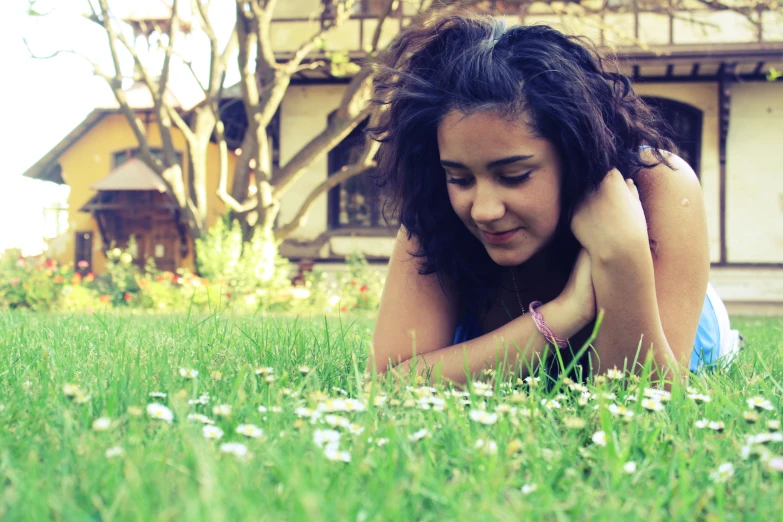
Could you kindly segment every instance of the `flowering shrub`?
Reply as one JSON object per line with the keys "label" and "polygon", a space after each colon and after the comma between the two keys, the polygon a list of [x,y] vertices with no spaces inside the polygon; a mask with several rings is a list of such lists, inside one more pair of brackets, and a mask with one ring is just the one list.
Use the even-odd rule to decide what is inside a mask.
{"label": "flowering shrub", "polygon": [[9,249],[0,258],[0,309],[6,309],[27,308],[38,311],[50,310],[60,290],[71,276],[68,270],[58,266],[56,262],[38,257],[23,257],[19,250]]}
{"label": "flowering shrub", "polygon": [[60,266],[55,261],[39,257],[23,257],[19,251],[9,251],[0,257],[0,310],[23,308],[39,311],[89,312],[111,309],[173,313],[230,309],[237,312],[292,313],[328,313],[373,311],[377,309],[384,278],[379,271],[371,269],[363,255],[354,252],[346,259],[347,270],[332,278],[320,271],[306,272],[303,284],[293,286],[289,278],[290,263],[275,253],[271,265],[265,268],[253,258],[267,256],[265,239],[259,238],[248,244],[235,263],[227,264],[228,269],[221,273],[214,264],[208,278],[180,269],[175,273],[157,270],[151,258],[142,272],[135,262],[132,245],[126,250],[114,247],[107,251],[107,273],[99,276],[89,273],[83,275],[71,266]]}
{"label": "flowering shrub", "polygon": [[347,272],[340,278],[339,287],[341,299],[340,304],[342,311],[354,310],[367,311],[377,310],[380,301],[380,297],[385,280],[380,271],[371,269],[365,257],[359,252],[353,252],[346,258]]}

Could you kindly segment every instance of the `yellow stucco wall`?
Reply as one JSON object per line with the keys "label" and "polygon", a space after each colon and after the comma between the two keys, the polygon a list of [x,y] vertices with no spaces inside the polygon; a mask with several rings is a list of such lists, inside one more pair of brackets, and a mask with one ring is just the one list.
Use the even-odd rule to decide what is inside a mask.
{"label": "yellow stucco wall", "polygon": [[783,160],[780,155],[780,149],[783,142],[783,82],[764,82],[760,83],[737,83],[732,87],[730,128],[727,143],[727,166],[726,183],[727,257],[729,262],[742,263],[783,263]]}
{"label": "yellow stucco wall", "polygon": [[720,190],[719,179],[720,171],[718,150],[719,146],[718,123],[719,116],[718,107],[718,83],[645,83],[634,85],[635,90],[641,95],[653,96],[675,100],[696,107],[703,112],[702,141],[699,172],[703,193],[708,222],[708,228],[711,262],[719,262],[720,252],[720,201],[719,194]]}
{"label": "yellow stucco wall", "polygon": [[[125,117],[120,114],[107,114],[75,143],[62,154],[59,158],[63,179],[70,188],[68,201],[69,209],[69,228],[64,238],[59,238],[50,244],[50,255],[62,263],[74,263],[75,245],[74,235],[76,232],[93,231],[93,267],[96,272],[103,272],[105,268],[105,259],[97,223],[91,214],[78,211],[96,192],[88,187],[109,174],[112,168],[112,160],[114,152],[137,148],[138,143]],[[207,225],[211,226],[224,212],[224,206],[215,193],[218,182],[218,160],[217,147],[211,143],[208,154],[208,212]],[[176,149],[183,154],[183,168],[187,178],[189,169],[186,140],[177,129],[172,129],[172,136]],[[147,130],[151,147],[161,147],[160,131],[152,120]],[[192,246],[183,264],[187,268],[193,268]],[[229,176],[233,171],[235,157],[229,155]]]}

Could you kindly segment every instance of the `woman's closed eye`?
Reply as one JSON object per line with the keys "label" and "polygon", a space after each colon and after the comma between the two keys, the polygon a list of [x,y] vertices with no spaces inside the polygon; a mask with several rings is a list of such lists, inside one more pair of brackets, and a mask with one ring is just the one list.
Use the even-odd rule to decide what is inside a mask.
{"label": "woman's closed eye", "polygon": [[[532,171],[529,171],[525,173],[517,176],[500,175],[499,179],[503,182],[510,185],[518,185],[530,178]],[[473,176],[463,177],[447,174],[447,183],[462,186],[468,186],[473,180]]]}

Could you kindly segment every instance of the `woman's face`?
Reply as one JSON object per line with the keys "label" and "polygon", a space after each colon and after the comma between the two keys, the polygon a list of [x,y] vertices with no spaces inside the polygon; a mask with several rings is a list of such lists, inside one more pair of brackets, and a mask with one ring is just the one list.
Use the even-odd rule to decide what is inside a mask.
{"label": "woman's face", "polygon": [[469,231],[480,240],[495,263],[504,266],[515,266],[526,262],[548,245],[556,230],[560,213],[560,190],[561,170],[559,158],[553,145],[545,139],[535,136],[529,126],[520,120],[511,121],[486,111],[467,116],[452,110],[439,125],[437,136],[441,164],[445,171],[444,177],[452,207]]}

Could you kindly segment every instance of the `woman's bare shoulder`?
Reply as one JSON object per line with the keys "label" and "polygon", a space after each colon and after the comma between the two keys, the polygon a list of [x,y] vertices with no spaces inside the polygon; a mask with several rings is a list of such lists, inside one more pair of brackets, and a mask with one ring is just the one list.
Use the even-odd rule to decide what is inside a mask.
{"label": "woman's bare shoulder", "polygon": [[397,235],[390,260],[373,337],[373,349],[378,370],[383,372],[390,358],[396,363],[412,358],[414,342],[418,355],[451,345],[457,321],[457,301],[443,289],[435,274],[421,274],[422,259],[414,254],[419,252],[420,246],[414,235],[410,237],[405,229],[401,228]]}

